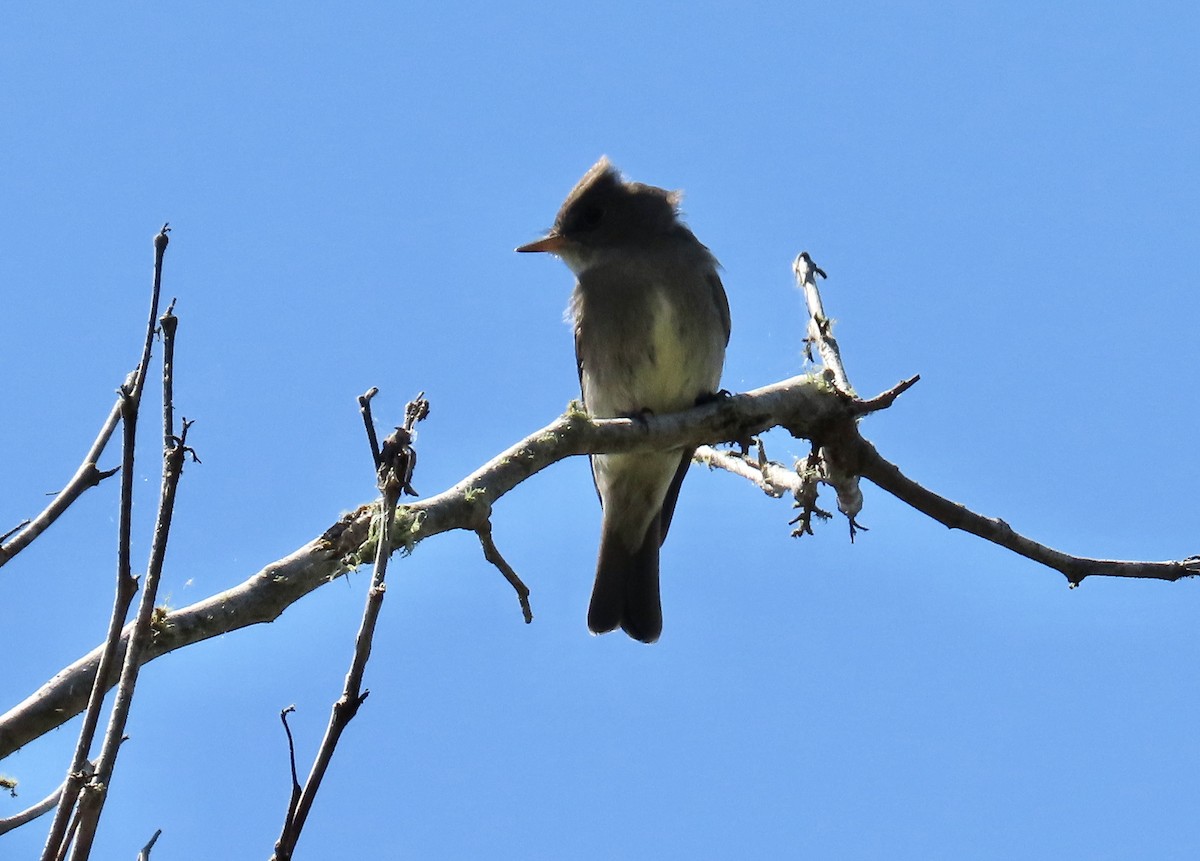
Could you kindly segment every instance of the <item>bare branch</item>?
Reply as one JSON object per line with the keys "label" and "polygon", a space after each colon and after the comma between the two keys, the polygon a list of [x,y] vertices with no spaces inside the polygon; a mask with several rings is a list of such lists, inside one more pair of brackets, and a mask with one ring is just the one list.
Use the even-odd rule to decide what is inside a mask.
{"label": "bare branch", "polygon": [[44,798],[25,810],[6,818],[0,819],[0,836],[40,817],[57,806],[62,790],[61,785]]}
{"label": "bare branch", "polygon": [[[567,457],[595,452],[613,452],[681,447],[755,435],[774,425],[785,425],[801,436],[846,413],[846,404],[818,377],[802,376],[710,403],[679,414],[648,416],[640,420],[620,419],[591,420],[583,413],[571,412],[509,448],[451,488],[435,496],[397,508],[395,543],[409,550],[420,540],[454,529],[476,530],[480,512],[532,475]],[[320,536],[231,589],[160,616],[141,660],[147,661],[184,646],[250,625],[274,620],[294,601],[351,569],[375,553],[375,541],[370,529],[375,506],[364,505],[345,515]],[[95,677],[101,650],[96,649],[77,660],[0,718],[0,758],[79,713],[87,702],[84,694]],[[117,654],[122,655],[129,631],[125,630]]]}
{"label": "bare branch", "polygon": [[20,527],[5,534],[0,542],[0,568],[53,524],[82,493],[114,474],[116,470],[100,471],[96,464],[108,443],[122,415],[123,401],[131,395],[135,402],[139,400],[144,382],[152,344],[160,295],[163,258],[168,242],[169,225],[164,225],[154,239],[155,263],[149,319],[140,362],[131,378],[132,386],[127,382],[91,447],[74,475],[43,511]]}
{"label": "bare branch", "polygon": [[[834,433],[845,434],[851,456],[857,450],[856,403],[835,390],[820,376],[807,374],[675,414],[647,416],[639,420],[619,419],[593,420],[574,410],[509,448],[452,487],[434,496],[397,508],[395,545],[411,550],[419,541],[453,529],[476,530],[494,503],[528,477],[567,457],[591,453],[609,453],[691,446],[753,437],[779,425],[797,437],[830,441]],[[142,658],[147,661],[187,645],[254,624],[273,621],[294,601],[356,566],[377,549],[370,527],[377,508],[364,505],[342,517],[318,538],[269,565],[234,588],[164,615]],[[98,648],[69,666],[0,718],[0,758],[67,720],[82,709],[85,701],[78,691],[95,677]],[[1113,563],[1096,559],[1094,573],[1173,580],[1200,572],[1200,558],[1176,562],[1152,563]],[[906,499],[882,464],[867,459],[860,473],[884,489]]]}
{"label": "bare branch", "polygon": [[113,682],[122,638],[122,628],[136,589],[136,582],[131,573],[130,539],[132,511],[133,458],[136,439],[136,421],[137,407],[132,395],[130,381],[121,393],[123,440],[122,473],[118,534],[118,560],[114,600],[105,640],[99,651],[97,673],[84,682],[88,695],[85,715],[42,855],[42,861],[53,861],[64,856],[75,830],[73,816],[83,785],[94,775],[84,769],[92,748],[105,694]]}
{"label": "bare branch", "polygon": [[796,471],[773,461],[755,460],[746,455],[705,445],[698,447],[693,456],[694,461],[712,468],[719,468],[744,478],[755,484],[769,496],[779,499],[786,494],[796,494],[800,487],[800,480]]}
{"label": "bare branch", "polygon": [[[110,788],[141,665],[143,652],[151,636],[158,585],[160,581],[173,517],[176,494],[186,458],[191,449],[187,445],[187,436],[191,423],[184,420],[179,438],[169,435],[164,455],[160,500],[151,546],[150,556],[137,612],[126,649],[109,722],[96,766],[96,772],[85,786],[79,800],[79,828],[71,854],[71,858],[81,861],[89,857],[101,813]],[[164,365],[164,416],[170,412],[166,396],[172,391],[172,365]],[[173,338],[174,330],[172,325],[167,336]],[[133,474],[130,468],[125,474]]]}
{"label": "bare branch", "polygon": [[176,299],[172,299],[167,309],[159,319],[159,329],[162,334],[164,348],[163,353],[163,439],[164,450],[170,447],[175,434],[173,416],[173,381],[175,336],[178,325],[178,318],[173,314]]}
{"label": "bare branch", "polygon": [[1074,556],[1056,550],[1017,533],[1003,520],[978,514],[925,488],[901,473],[898,467],[883,458],[869,441],[860,438],[856,445],[856,472],[924,514],[951,528],[968,532],[1062,573],[1073,588],[1089,576],[1105,576],[1173,581],[1200,574],[1200,557],[1194,556],[1178,561],[1123,561]]}
{"label": "bare branch", "polygon": [[287,811],[285,815],[285,821],[290,822],[294,820],[296,809],[300,799],[302,788],[299,782],[297,769],[294,738],[288,720],[288,715],[295,712],[296,708],[293,704],[281,710],[280,714],[281,722],[284,728],[288,744],[290,770],[292,787]]}
{"label": "bare branch", "polygon": [[[4,834],[38,818],[56,807],[60,800],[64,785],[60,785],[45,798],[21,812],[0,820],[0,835]],[[84,764],[84,776],[89,777],[94,771],[94,763],[88,762]]]}
{"label": "bare branch", "polygon": [[532,622],[533,616],[529,599],[530,591],[515,571],[504,558],[494,543],[490,519],[475,530],[481,544],[485,559],[499,570],[508,582],[515,589],[526,625]]}
{"label": "bare branch", "polygon": [[374,386],[358,398],[360,413],[363,419],[370,449],[372,454],[375,468],[378,472],[380,465],[380,449],[371,411],[370,402],[378,392],[378,388]]}
{"label": "bare branch", "polygon": [[274,858],[283,861],[291,858],[324,776],[343,732],[369,694],[362,691],[362,683],[386,589],[385,580],[388,562],[394,545],[393,534],[396,509],[401,493],[411,492],[410,483],[415,463],[415,452],[411,447],[416,423],[428,416],[429,406],[422,393],[406,407],[406,422],[385,439],[382,448],[378,445],[369,403],[377,390],[373,388],[359,400],[375,465],[378,485],[383,494],[379,507],[379,529],[372,580],[355,644],[354,652],[341,697],[334,704],[326,731],[303,789],[299,787],[296,774],[293,738],[286,720],[287,709],[281,714],[287,733],[291,758],[293,789],[281,833],[275,845]]}
{"label": "bare branch", "polygon": [[809,314],[807,342],[816,343],[824,366],[832,373],[834,382],[838,389],[849,395],[854,395],[854,391],[849,382],[840,354],[840,349],[832,333],[832,322],[826,317],[819,291],[816,285],[816,275],[826,279],[826,273],[815,264],[807,252],[800,252],[792,265],[798,288],[804,293]]}
{"label": "bare branch", "polygon": [[[25,519],[9,530],[1,535],[0,536],[0,545],[2,545],[4,541],[23,529],[31,523],[30,519]],[[0,546],[0,553],[4,549]]]}
{"label": "bare branch", "polygon": [[[185,420],[180,438],[173,437],[173,362],[176,319],[169,308],[163,318],[164,354],[162,393],[164,437],[164,460],[160,501],[148,566],[138,611],[124,656],[117,691],[95,772],[80,788],[77,796],[64,791],[43,857],[62,857],[69,841],[55,842],[62,829],[64,814],[77,803],[71,856],[80,860],[89,858],[101,812],[111,783],[141,663],[140,656],[149,634],[173,513],[175,495],[187,453],[186,437],[190,424]],[[131,541],[133,456],[141,394],[150,353],[150,339],[147,340],[136,380],[131,384],[122,419],[124,434],[117,596],[125,602],[118,617],[116,604],[106,645],[109,657],[115,657],[115,649],[121,639],[121,625],[133,593],[134,580],[131,570]],[[156,261],[153,305],[156,312],[161,280],[161,261],[167,242],[165,228],[156,239]],[[90,749],[95,727],[94,723],[80,736],[75,757]],[[106,689],[94,682],[88,711],[98,710]],[[79,771],[72,765],[65,786],[69,790]]]}
{"label": "bare branch", "polygon": [[145,845],[139,853],[137,861],[149,861],[151,851],[157,840],[162,833],[161,829],[157,829],[150,839]]}
{"label": "bare branch", "polygon": [[881,394],[869,399],[856,402],[857,410],[860,414],[864,415],[889,408],[898,397],[920,381],[920,375],[914,375]]}

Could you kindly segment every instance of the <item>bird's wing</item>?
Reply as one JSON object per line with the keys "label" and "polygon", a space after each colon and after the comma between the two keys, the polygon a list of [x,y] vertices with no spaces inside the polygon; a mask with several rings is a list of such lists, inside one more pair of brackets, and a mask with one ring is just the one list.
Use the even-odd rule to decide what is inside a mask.
{"label": "bird's wing", "polygon": [[708,276],[708,281],[713,301],[716,306],[722,322],[726,345],[728,345],[731,332],[731,318],[728,300],[719,276],[714,269]]}

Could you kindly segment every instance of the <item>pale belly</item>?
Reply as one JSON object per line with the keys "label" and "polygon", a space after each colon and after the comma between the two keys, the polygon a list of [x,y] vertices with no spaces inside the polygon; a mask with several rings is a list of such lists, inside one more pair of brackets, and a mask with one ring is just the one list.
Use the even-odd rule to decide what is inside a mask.
{"label": "pale belly", "polygon": [[608,348],[598,355],[599,345],[590,345],[588,352],[597,359],[585,365],[582,381],[584,399],[591,414],[600,417],[635,414],[647,410],[657,413],[677,412],[695,405],[696,399],[717,389],[723,364],[724,350],[723,336],[717,320],[683,318],[660,290],[654,290],[648,321],[641,321],[636,331],[628,333],[609,333],[603,344]]}

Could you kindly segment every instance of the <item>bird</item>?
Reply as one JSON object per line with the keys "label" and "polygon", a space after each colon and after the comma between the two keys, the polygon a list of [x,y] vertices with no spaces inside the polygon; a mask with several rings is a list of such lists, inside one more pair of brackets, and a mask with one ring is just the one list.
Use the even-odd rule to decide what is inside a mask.
{"label": "bird", "polygon": [[[566,196],[552,227],[542,238],[516,248],[518,252],[547,252],[560,258],[577,277],[569,308],[574,329],[575,351],[583,405],[591,418],[639,417],[680,411],[716,398],[731,330],[730,312],[717,260],[682,221],[679,213],[680,193],[624,179],[607,157],[601,157]],[[591,455],[591,469],[603,512],[595,577],[587,617],[588,629],[596,635],[622,628],[632,639],[653,644],[662,632],[659,556],[694,448],[677,448],[666,451]]]}

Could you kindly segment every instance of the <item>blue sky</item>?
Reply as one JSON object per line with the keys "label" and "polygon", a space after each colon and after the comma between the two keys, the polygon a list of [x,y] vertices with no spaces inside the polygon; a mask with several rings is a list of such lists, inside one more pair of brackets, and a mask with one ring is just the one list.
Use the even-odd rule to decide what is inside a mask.
{"label": "blue sky", "polygon": [[[884,454],[928,486],[1069,553],[1164,560],[1199,552],[1195,252],[1200,214],[1200,18],[1190,3],[1114,4],[609,4],[602,10],[528,4],[303,6],[10,10],[0,38],[0,277],[5,299],[0,325],[0,527],[19,522],[69,477],[137,357],[156,228],[173,223],[164,292],[179,299],[177,403],[204,463],[186,471],[163,590],[178,607],[238,583],[374,494],[354,397],[373,384],[389,422],[420,389],[433,401],[414,485],[431,495],[556,416],[577,393],[570,332],[561,319],[572,279],[561,263],[511,253],[545,229],[572,183],[604,152],[633,179],[684,190],[687,221],[722,262],[734,321],[724,386],[746,390],[802,371],[802,306],[788,267],[802,248],[830,273],[823,292],[854,384],[871,395],[916,372],[923,382],[863,427]],[[300,847],[301,857],[544,858],[1191,858],[1198,854],[1197,585],[1090,580],[1069,591],[1060,575],[926,520],[869,485],[857,544],[838,520],[799,542],[788,538],[790,510],[724,473],[690,475],[663,556],[666,633],[653,648],[584,629],[600,516],[581,459],[537,475],[496,507],[495,539],[533,591],[533,626],[470,535],[442,535],[394,566],[369,674],[370,698],[345,737]],[[303,762],[308,762],[344,674],[369,575],[362,572],[318,590],[276,621],[164,657],[145,669],[95,858],[129,857],[160,827],[154,858],[264,858],[277,834],[289,788],[278,710],[291,703]],[[13,705],[99,640],[111,600],[117,484],[90,492],[51,532],[0,573],[0,710]],[[0,763],[21,784],[11,814],[61,781],[76,722]],[[139,536],[146,540],[158,482],[153,443],[137,464]],[[30,857],[45,826],[0,838],[4,857]],[[805,444],[772,434],[767,453],[781,460],[806,452]]]}

